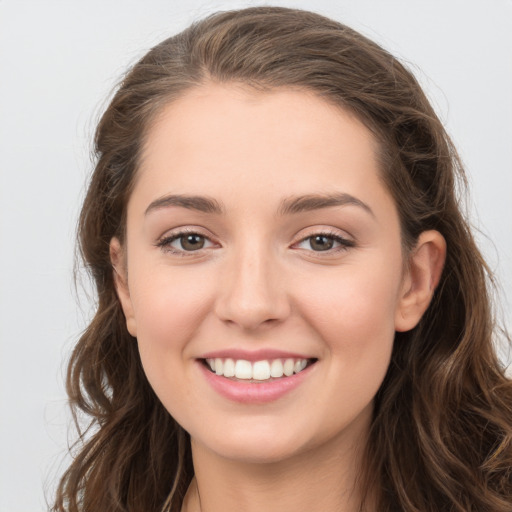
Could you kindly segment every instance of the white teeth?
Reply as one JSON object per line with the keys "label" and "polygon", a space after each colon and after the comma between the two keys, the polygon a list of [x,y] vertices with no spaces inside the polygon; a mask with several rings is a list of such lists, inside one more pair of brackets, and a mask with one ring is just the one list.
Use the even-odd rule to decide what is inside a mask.
{"label": "white teeth", "polygon": [[224,362],[223,373],[225,377],[231,377],[235,376],[235,362],[231,359],[227,358]]}
{"label": "white teeth", "polygon": [[239,379],[251,379],[252,377],[252,366],[250,362],[245,360],[237,360],[235,366],[235,377]]}
{"label": "white teeth", "polygon": [[294,360],[292,359],[286,359],[284,364],[283,369],[284,375],[289,376],[293,375],[294,369]]}
{"label": "white teeth", "polygon": [[273,361],[272,362],[270,366],[270,376],[275,378],[279,378],[283,376],[284,372],[283,368],[283,364],[281,360],[278,359]]}
{"label": "white teeth", "polygon": [[238,379],[264,381],[273,378],[291,377],[294,373],[298,373],[305,369],[307,365],[307,359],[295,359],[289,358],[284,360],[280,359],[270,360],[262,360],[252,363],[246,360],[234,360],[230,358],[225,359],[219,358],[207,359],[206,361],[211,370],[218,375],[230,378],[234,377]]}
{"label": "white teeth", "polygon": [[298,373],[304,369],[307,363],[307,361],[303,360],[299,360],[295,362],[294,367],[294,373]]}
{"label": "white teeth", "polygon": [[270,365],[268,361],[264,360],[265,361],[258,361],[253,364],[252,371],[252,378],[256,380],[266,380],[270,378],[271,374],[270,369]]}

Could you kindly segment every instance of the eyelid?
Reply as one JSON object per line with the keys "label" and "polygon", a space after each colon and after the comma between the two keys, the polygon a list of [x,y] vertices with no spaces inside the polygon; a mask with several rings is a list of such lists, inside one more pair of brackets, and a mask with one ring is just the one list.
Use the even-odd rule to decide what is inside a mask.
{"label": "eyelid", "polygon": [[[205,229],[198,226],[184,226],[172,229],[157,239],[154,245],[165,252],[180,256],[192,256],[202,254],[204,250],[208,250],[215,246],[221,245],[212,240],[213,236],[205,233]],[[170,244],[185,235],[197,235],[203,238],[209,242],[212,245],[208,247],[203,247],[194,251],[188,251],[181,249],[174,248]]]}
{"label": "eyelid", "polygon": [[[308,234],[302,235],[298,241],[292,244],[292,248],[296,248],[302,250],[315,254],[315,256],[328,256],[338,252],[343,251],[356,246],[356,243],[352,237],[348,236],[333,228],[320,228],[311,228],[311,230]],[[322,236],[333,239],[335,241],[339,244],[338,246],[324,251],[315,251],[312,249],[308,249],[297,247],[300,244],[317,236]]]}
{"label": "eyelid", "polygon": [[[211,234],[206,234],[205,229],[199,226],[181,226],[165,232],[165,234],[158,238],[154,244],[157,247],[166,252],[180,256],[192,256],[201,254],[206,250],[210,250],[216,246],[220,247],[219,243],[215,241],[215,237]],[[297,249],[312,253],[316,256],[323,257],[331,256],[335,253],[347,250],[357,245],[352,236],[347,236],[341,231],[331,227],[320,227],[313,227],[302,230],[302,234],[291,246],[292,249]],[[207,247],[202,247],[193,251],[189,251],[172,247],[171,243],[177,240],[181,237],[192,234],[197,235],[203,238],[211,245]],[[297,247],[302,243],[316,236],[322,236],[333,239],[339,246],[321,251]],[[307,230],[310,233],[303,233]]]}

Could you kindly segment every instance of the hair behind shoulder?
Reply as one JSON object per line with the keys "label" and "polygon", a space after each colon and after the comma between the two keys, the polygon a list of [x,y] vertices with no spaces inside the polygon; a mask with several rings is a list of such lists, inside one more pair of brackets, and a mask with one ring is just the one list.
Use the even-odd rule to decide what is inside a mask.
{"label": "hair behind shoulder", "polygon": [[435,228],[446,238],[448,251],[445,269],[433,301],[419,325],[409,333],[397,333],[390,367],[378,395],[361,484],[376,490],[378,512],[408,512],[477,511],[510,512],[512,492],[512,383],[506,379],[493,347],[496,334],[489,295],[491,275],[475,243],[455,193],[456,183],[465,183],[463,170],[453,145],[414,77],[390,54],[352,29],[314,13],[286,8],[260,7],[214,14],[154,47],[127,74],[98,125],[95,141],[97,161],[79,221],[79,248],[83,261],[95,280],[99,300],[95,317],[78,342],[69,362],[67,388],[73,410],[90,416],[93,434],[81,436],[75,459],[61,480],[53,511],[178,511],[193,474],[189,438],[156,398],[144,374],[134,338],[129,335],[115,289],[108,245],[114,236],[123,241],[127,203],[134,182],[147,130],[164,105],[209,81],[242,83],[259,89],[298,88],[309,91],[353,113],[367,125],[379,143],[382,178],[396,202],[400,216],[405,252],[412,249],[420,232]]}

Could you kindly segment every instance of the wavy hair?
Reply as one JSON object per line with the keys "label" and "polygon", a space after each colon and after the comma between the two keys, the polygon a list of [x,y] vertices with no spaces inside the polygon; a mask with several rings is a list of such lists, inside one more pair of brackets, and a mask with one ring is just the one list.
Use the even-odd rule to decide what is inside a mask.
{"label": "wavy hair", "polygon": [[396,335],[390,367],[375,399],[374,414],[360,482],[376,493],[378,512],[457,512],[479,511],[510,512],[512,499],[512,383],[506,379],[493,345],[497,332],[491,306],[492,276],[476,245],[456,194],[466,186],[463,168],[450,139],[413,75],[384,49],[348,27],[311,12],[276,7],[257,7],[212,15],[152,48],[125,76],[100,121],[95,136],[96,165],[79,219],[78,244],[82,260],[96,282],[97,312],[74,349],[68,366],[67,389],[74,414],[91,418],[90,431],[80,433],[73,460],[59,484],[53,512],[146,512],[179,511],[193,472],[189,435],[175,422],[156,397],[145,376],[134,339],[129,335],[115,289],[108,245],[113,237],[123,240],[127,205],[148,128],[165,105],[206,82],[239,83],[262,90],[289,88],[306,90],[355,114],[371,130],[379,144],[382,177],[399,210],[404,247],[411,248],[422,231],[437,229],[448,242],[445,268],[431,305],[415,329]]}

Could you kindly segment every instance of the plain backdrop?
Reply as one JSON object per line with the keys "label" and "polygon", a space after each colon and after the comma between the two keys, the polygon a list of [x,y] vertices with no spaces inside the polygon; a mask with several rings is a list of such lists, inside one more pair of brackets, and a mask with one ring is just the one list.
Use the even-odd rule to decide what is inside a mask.
{"label": "plain backdrop", "polygon": [[[262,4],[258,2],[182,0],[90,0],[86,2],[47,0],[0,0],[0,409],[0,512],[47,511],[44,493],[50,495],[66,462],[68,415],[63,383],[65,360],[90,315],[92,302],[83,294],[79,304],[73,283],[74,233],[78,209],[92,164],[90,154],[92,132],[111,90],[122,73],[153,45],[203,16],[217,10]],[[417,75],[457,144],[468,171],[472,193],[469,205],[474,225],[482,232],[477,237],[504,290],[501,300],[507,325],[511,328],[512,270],[512,0],[298,0],[272,2],[276,5],[312,9],[350,25],[379,42],[403,60]]]}

